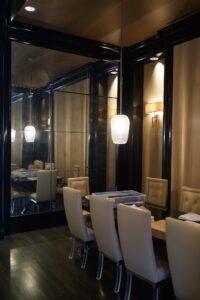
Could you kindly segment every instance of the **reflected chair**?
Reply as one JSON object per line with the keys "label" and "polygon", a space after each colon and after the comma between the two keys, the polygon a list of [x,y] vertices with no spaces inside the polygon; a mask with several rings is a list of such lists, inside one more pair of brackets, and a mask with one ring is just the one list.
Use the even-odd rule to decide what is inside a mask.
{"label": "reflected chair", "polygon": [[122,256],[118,238],[115,225],[114,210],[114,205],[112,199],[102,197],[93,195],[90,198],[90,205],[91,217],[97,244],[98,246],[99,256],[98,269],[96,279],[100,280],[102,276],[104,260],[104,255],[116,263],[117,272],[116,275],[114,291],[116,293],[118,293],[120,289],[122,272]]}
{"label": "reflected chair", "polygon": [[200,189],[196,189],[184,186],[183,186],[181,190],[181,196],[180,207],[180,211],[185,212],[191,212],[195,213],[200,214]]}
{"label": "reflected chair", "polygon": [[32,193],[30,196],[30,201],[32,201],[36,206],[38,213],[39,211],[40,204],[45,202],[50,204],[50,209],[52,209],[53,202],[55,201],[56,197],[56,189],[57,175],[57,171],[55,170],[39,170],[37,173],[37,182],[36,193]]}
{"label": "reflected chair", "polygon": [[167,179],[163,179],[157,178],[147,177],[146,180],[146,192],[145,190],[146,196],[146,200],[145,205],[149,208],[155,211],[155,213],[159,212],[159,216],[161,211],[161,216],[161,217],[165,217],[166,216],[162,216],[163,211],[167,211],[167,203],[168,185],[168,181]]}
{"label": "reflected chair", "polygon": [[118,225],[120,240],[121,247],[124,260],[127,271],[127,277],[125,295],[124,299],[126,300],[130,299],[131,292],[132,278],[133,275],[137,277],[141,278],[151,284],[153,288],[153,296],[152,298],[157,300],[159,297],[159,286],[160,282],[164,280],[168,277],[169,273],[168,271],[167,262],[162,260],[155,256],[153,245],[151,227],[151,214],[149,211],[124,205],[120,203],[117,208]]}
{"label": "reflected chair", "polygon": [[200,225],[195,223],[190,222],[186,222],[171,218],[166,218],[166,236],[167,248],[169,263],[174,291],[177,299],[182,300],[200,300]]}
{"label": "reflected chair", "polygon": [[44,165],[43,161],[39,160],[34,160],[33,165],[34,168],[37,169],[42,170]]}
{"label": "reflected chair", "polygon": [[65,212],[68,224],[69,229],[72,236],[71,237],[71,248],[69,256],[69,259],[72,259],[74,257],[75,243],[75,239],[81,240],[84,244],[83,247],[81,264],[81,268],[84,269],[86,268],[87,260],[88,255],[89,243],[95,239],[93,230],[87,227],[83,216],[82,209],[81,196],[80,191],[68,187],[64,187],[63,189],[64,203]]}
{"label": "reflected chair", "polygon": [[28,193],[16,191],[11,187],[11,201],[10,214],[13,215],[14,215],[15,211],[15,208],[16,200],[20,200],[19,201],[23,199],[28,197]]}

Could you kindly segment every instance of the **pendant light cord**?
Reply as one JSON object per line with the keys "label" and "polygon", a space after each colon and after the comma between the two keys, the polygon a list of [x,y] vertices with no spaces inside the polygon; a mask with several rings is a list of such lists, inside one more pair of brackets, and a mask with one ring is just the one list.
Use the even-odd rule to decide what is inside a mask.
{"label": "pendant light cord", "polygon": [[122,114],[122,105],[123,89],[123,49],[122,51],[123,43],[123,31],[124,15],[124,9],[123,0],[121,0],[120,5],[120,114]]}

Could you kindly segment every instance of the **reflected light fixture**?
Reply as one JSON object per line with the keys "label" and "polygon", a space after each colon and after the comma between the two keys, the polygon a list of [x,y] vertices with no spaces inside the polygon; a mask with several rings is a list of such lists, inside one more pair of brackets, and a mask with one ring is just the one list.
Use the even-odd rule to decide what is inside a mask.
{"label": "reflected light fixture", "polygon": [[120,41],[120,114],[118,114],[112,117],[111,122],[111,132],[112,140],[114,144],[126,144],[128,139],[129,133],[130,123],[129,118],[125,115],[122,114],[122,109],[123,81],[123,75],[122,64],[123,56],[122,49],[123,25],[124,9],[123,4],[123,0],[121,0],[121,12]]}
{"label": "reflected light fixture", "polygon": [[158,101],[156,102],[146,103],[145,106],[145,114],[149,114],[152,115],[152,126],[156,126],[157,128],[158,124],[158,115],[162,113],[163,111],[163,103],[162,101]]}
{"label": "reflected light fixture", "polygon": [[36,131],[34,126],[30,125],[26,126],[24,129],[24,133],[26,142],[31,143],[35,141]]}
{"label": "reflected light fixture", "polygon": [[15,142],[16,134],[16,130],[12,128],[11,131],[11,142]]}
{"label": "reflected light fixture", "polygon": [[35,12],[36,10],[37,9],[33,6],[30,5],[26,6],[25,5],[24,9],[29,12]]}

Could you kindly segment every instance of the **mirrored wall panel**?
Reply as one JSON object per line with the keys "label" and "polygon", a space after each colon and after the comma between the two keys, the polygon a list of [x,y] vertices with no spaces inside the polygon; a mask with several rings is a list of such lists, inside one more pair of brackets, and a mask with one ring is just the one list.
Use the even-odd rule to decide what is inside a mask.
{"label": "mirrored wall panel", "polygon": [[116,64],[100,61],[89,57],[85,57],[13,42],[12,47],[12,86],[11,109],[11,216],[21,216],[29,214],[48,213],[63,209],[63,186],[67,186],[68,178],[86,176],[90,177],[90,192],[115,189],[115,147],[112,143],[110,133],[110,120],[112,115],[116,113],[118,76],[116,70]]}

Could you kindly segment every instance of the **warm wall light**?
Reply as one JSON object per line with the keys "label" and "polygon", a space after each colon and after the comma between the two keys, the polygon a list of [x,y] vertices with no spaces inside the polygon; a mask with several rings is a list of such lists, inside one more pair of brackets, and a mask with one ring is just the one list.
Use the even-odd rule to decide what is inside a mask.
{"label": "warm wall light", "polygon": [[11,129],[11,142],[15,142],[16,134],[16,130],[15,129]]}
{"label": "warm wall light", "polygon": [[36,131],[34,126],[28,125],[30,126],[26,126],[24,129],[24,133],[26,142],[31,143],[29,142],[34,142],[35,140]]}
{"label": "warm wall light", "polygon": [[147,103],[145,105],[145,113],[147,114],[151,114],[156,115],[161,112],[163,112],[163,102],[161,101],[157,102]]}
{"label": "warm wall light", "polygon": [[158,115],[163,112],[163,102],[161,101],[157,102],[155,102],[147,103],[145,105],[145,113],[147,114],[151,114],[152,116],[152,126],[154,127],[158,127],[159,123],[158,122]]}

